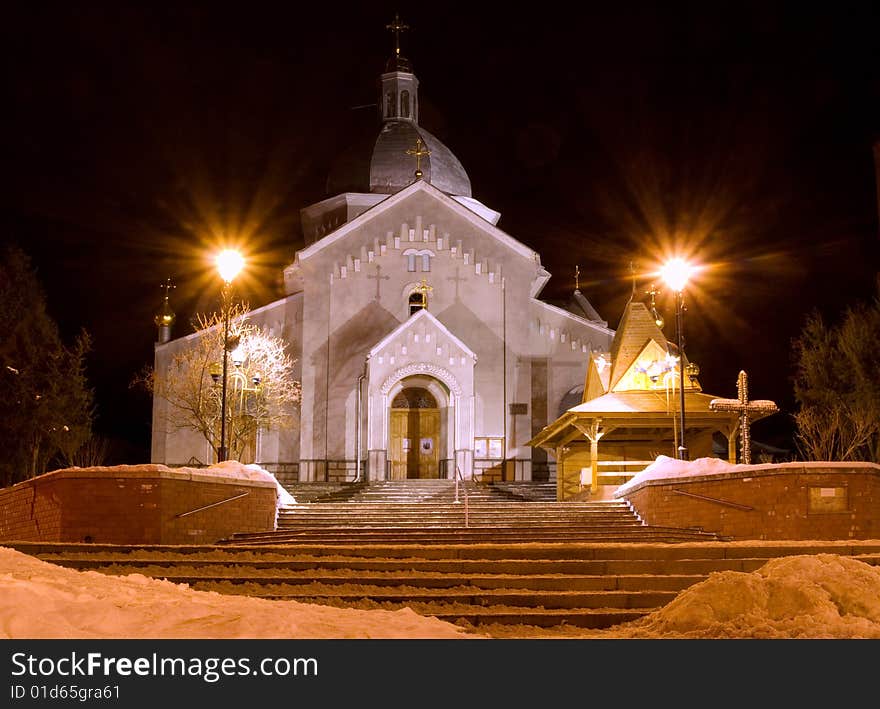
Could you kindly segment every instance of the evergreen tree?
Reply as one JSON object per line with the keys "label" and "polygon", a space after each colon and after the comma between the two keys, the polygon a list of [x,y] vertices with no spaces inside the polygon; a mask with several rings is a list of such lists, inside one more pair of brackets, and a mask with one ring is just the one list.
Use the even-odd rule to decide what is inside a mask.
{"label": "evergreen tree", "polygon": [[864,461],[880,462],[880,298],[875,298],[872,303],[849,306],[839,324],[828,326],[817,312],[810,316],[800,336],[793,345],[796,362],[795,396],[800,408],[795,416],[799,446],[806,457],[817,460]]}
{"label": "evergreen tree", "polygon": [[83,330],[71,347],[64,347],[55,323],[47,313],[45,296],[27,255],[17,247],[5,246],[0,263],[0,357],[0,446],[4,452],[0,459],[0,485],[5,486],[45,472],[52,464],[62,464],[89,439],[94,415],[94,395],[86,382],[85,357],[90,348],[90,339]]}

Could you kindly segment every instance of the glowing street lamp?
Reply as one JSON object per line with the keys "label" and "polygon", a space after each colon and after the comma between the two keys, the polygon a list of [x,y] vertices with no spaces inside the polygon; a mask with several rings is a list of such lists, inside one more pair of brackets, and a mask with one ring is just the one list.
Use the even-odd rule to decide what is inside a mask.
{"label": "glowing street lamp", "polygon": [[221,428],[220,445],[218,451],[218,463],[227,460],[226,431],[227,383],[230,313],[231,309],[231,294],[232,282],[245,265],[245,260],[239,252],[229,249],[220,252],[215,259],[217,270],[224,282],[221,305],[224,319],[221,400]]}
{"label": "glowing street lamp", "polygon": [[661,267],[660,275],[668,287],[675,292],[676,328],[677,347],[679,352],[680,396],[680,434],[678,450],[678,460],[688,460],[688,452],[685,440],[685,394],[684,389],[685,375],[683,333],[683,292],[689,279],[694,272],[694,267],[681,258],[673,258]]}

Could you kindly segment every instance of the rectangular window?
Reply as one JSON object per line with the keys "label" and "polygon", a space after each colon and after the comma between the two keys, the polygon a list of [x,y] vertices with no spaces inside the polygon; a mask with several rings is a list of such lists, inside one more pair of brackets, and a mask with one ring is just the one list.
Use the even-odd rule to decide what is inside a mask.
{"label": "rectangular window", "polygon": [[413,254],[407,254],[407,272],[416,272],[416,256]]}
{"label": "rectangular window", "polygon": [[503,456],[503,437],[478,437],[474,439],[474,459],[501,459]]}
{"label": "rectangular window", "polygon": [[427,254],[422,254],[422,272],[430,272],[431,268],[430,267],[430,256]]}

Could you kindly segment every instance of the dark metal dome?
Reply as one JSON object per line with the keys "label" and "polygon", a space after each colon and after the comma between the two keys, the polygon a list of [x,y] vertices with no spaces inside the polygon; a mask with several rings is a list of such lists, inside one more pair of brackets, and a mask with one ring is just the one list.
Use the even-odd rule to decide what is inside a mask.
{"label": "dark metal dome", "polygon": [[376,139],[344,153],[331,170],[327,183],[327,190],[331,195],[346,192],[366,192],[392,194],[413,183],[416,178],[416,158],[406,151],[415,149],[419,138],[430,154],[422,156],[419,166],[423,174],[422,179],[447,194],[472,197],[469,177],[458,159],[442,142],[425,129],[410,121],[385,121]]}

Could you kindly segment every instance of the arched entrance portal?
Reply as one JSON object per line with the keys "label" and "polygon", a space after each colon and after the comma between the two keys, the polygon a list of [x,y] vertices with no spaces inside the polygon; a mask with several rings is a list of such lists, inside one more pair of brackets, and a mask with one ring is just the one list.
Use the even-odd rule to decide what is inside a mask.
{"label": "arched entrance portal", "polygon": [[408,387],[401,390],[392,401],[390,415],[390,441],[391,475],[395,480],[411,479],[440,478],[440,409],[435,398],[427,389],[420,387]]}

